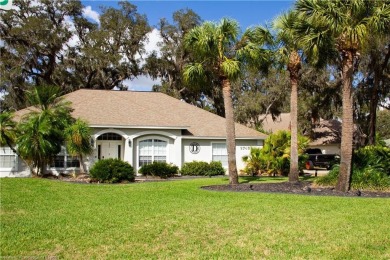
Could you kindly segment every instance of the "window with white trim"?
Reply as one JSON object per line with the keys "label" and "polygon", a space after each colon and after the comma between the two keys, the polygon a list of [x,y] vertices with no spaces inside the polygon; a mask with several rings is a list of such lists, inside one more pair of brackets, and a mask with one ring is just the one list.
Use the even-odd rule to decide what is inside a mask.
{"label": "window with white trim", "polygon": [[55,168],[70,168],[79,167],[79,165],[80,165],[78,156],[72,156],[68,154],[66,149],[63,145],[61,148],[60,154],[59,152],[53,159],[50,165],[50,167]]}
{"label": "window with white trim", "polygon": [[162,140],[156,139],[148,139],[139,142],[139,167],[142,167],[144,165],[150,164],[155,161],[160,162],[166,162],[167,160],[167,142]]}
{"label": "window with white trim", "polygon": [[223,167],[226,168],[228,167],[228,157],[226,145],[225,143],[212,143],[212,161],[219,161],[221,162]]}
{"label": "window with white trim", "polygon": [[17,157],[10,147],[0,147],[0,168],[16,168],[17,164]]}

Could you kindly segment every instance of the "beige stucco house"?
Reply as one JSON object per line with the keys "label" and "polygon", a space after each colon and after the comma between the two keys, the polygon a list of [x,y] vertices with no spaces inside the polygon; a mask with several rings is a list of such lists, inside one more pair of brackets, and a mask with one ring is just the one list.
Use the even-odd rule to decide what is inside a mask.
{"label": "beige stucco house", "polygon": [[[89,168],[98,160],[109,158],[117,158],[129,162],[137,171],[142,165],[157,161],[162,161],[175,164],[180,167],[186,162],[197,161],[221,161],[224,167],[227,168],[226,134],[225,119],[214,114],[161,93],[155,92],[145,92],[94,90],[82,89],[63,96],[72,103],[73,113],[74,118],[82,118],[88,122],[92,130],[91,142],[93,146],[93,153],[86,158],[86,164]],[[239,170],[244,168],[242,157],[248,154],[251,147],[262,147],[266,135],[242,125],[236,123],[236,154],[237,166]],[[0,176],[28,176],[30,173],[20,159],[8,147],[1,147],[0,160]],[[47,168],[55,174],[65,172],[78,171],[78,158],[68,155],[65,148]],[[28,108],[17,112],[15,116],[20,116],[28,112]]]}

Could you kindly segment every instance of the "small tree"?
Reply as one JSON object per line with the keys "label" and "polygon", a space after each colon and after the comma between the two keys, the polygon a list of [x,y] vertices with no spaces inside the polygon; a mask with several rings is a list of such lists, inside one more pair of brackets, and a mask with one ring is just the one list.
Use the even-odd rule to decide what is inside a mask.
{"label": "small tree", "polygon": [[[290,161],[290,151],[291,133],[288,131],[279,131],[272,134],[265,140],[264,146],[260,151],[255,150],[251,151],[251,160],[247,166],[255,165],[269,174],[278,174],[285,175],[289,173]],[[309,138],[299,135],[298,136],[298,152],[299,158],[303,159],[302,155],[307,146],[309,142]],[[303,168],[303,164],[300,164],[299,168]]]}
{"label": "small tree", "polygon": [[9,112],[5,111],[6,112],[1,112],[0,117],[0,145],[8,145],[16,154],[17,152],[14,146],[16,138],[16,124],[13,120],[13,114]]}
{"label": "small tree", "polygon": [[43,86],[35,88],[27,94],[30,103],[34,105],[35,109],[23,117],[17,129],[21,132],[16,141],[18,147],[18,151],[24,160],[28,162],[32,173],[34,173],[34,168],[37,168],[36,175],[45,175],[46,167],[53,157],[60,152],[64,139],[63,133],[65,129],[71,121],[70,109],[70,103],[63,100],[60,96],[60,91],[59,87]]}
{"label": "small tree", "polygon": [[68,152],[73,155],[77,155],[79,157],[80,165],[80,173],[83,174],[87,171],[83,162],[83,155],[87,155],[92,153],[92,147],[90,141],[91,135],[91,131],[89,127],[88,123],[80,119],[78,119],[65,130],[65,140]]}
{"label": "small tree", "polygon": [[253,176],[260,174],[261,174],[261,170],[264,169],[264,161],[262,158],[262,148],[252,147],[250,149],[250,154],[242,157],[243,161],[247,164],[244,170],[245,172],[250,174]]}

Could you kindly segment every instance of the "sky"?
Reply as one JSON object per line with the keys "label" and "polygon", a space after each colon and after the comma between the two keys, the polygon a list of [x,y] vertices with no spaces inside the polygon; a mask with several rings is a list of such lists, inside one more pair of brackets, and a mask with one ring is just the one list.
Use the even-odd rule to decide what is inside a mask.
{"label": "sky", "polygon": [[[223,18],[232,18],[239,22],[242,31],[251,26],[264,25],[272,21],[275,17],[291,8],[294,1],[280,0],[269,1],[263,0],[239,1],[207,1],[203,0],[191,1],[178,1],[156,0],[153,1],[140,0],[136,1],[129,1],[137,7],[139,13],[147,16],[149,24],[155,28],[161,18],[165,18],[172,23],[172,14],[178,10],[187,8],[191,9],[200,16],[203,21],[213,21],[217,22]],[[82,4],[85,6],[84,11],[84,15],[90,19],[97,21],[102,7],[112,7],[117,8],[119,1],[109,0],[82,0]],[[149,78],[142,76],[130,81],[123,82],[132,90],[145,91],[150,91],[153,85],[159,83],[159,81],[153,81]],[[158,31],[154,30],[149,36],[149,42],[146,46],[147,53],[157,49],[157,43],[159,40]]]}

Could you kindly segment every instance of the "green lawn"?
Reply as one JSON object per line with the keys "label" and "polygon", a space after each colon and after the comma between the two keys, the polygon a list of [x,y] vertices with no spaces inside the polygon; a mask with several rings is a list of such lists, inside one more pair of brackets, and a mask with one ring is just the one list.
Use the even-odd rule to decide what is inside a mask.
{"label": "green lawn", "polygon": [[1,237],[0,241],[1,255],[29,259],[41,259],[52,256],[69,259],[101,258],[132,259],[306,259],[390,259],[390,199],[338,197],[321,197],[297,195],[221,192],[209,191],[198,189],[203,185],[227,183],[227,178],[209,178],[180,181],[154,182],[117,185],[75,184],[36,178],[16,179],[6,178],[0,180],[1,196]]}

